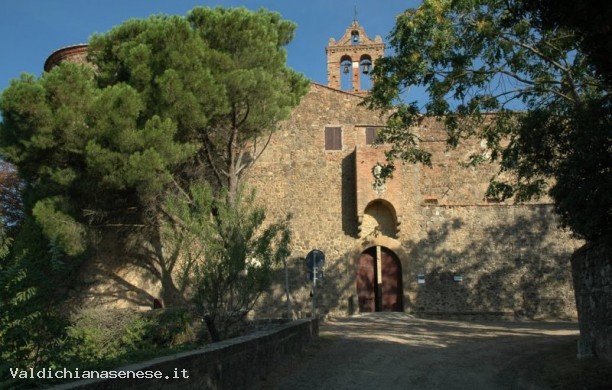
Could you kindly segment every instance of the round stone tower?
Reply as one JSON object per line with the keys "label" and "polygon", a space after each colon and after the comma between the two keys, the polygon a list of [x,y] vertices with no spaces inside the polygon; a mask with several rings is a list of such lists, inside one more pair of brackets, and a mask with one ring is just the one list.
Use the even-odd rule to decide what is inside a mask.
{"label": "round stone tower", "polygon": [[53,67],[57,66],[60,62],[67,61],[75,63],[83,63],[87,61],[87,56],[88,44],[79,44],[62,48],[57,50],[50,55],[45,62],[44,69],[46,72],[50,71]]}
{"label": "round stone tower", "polygon": [[330,38],[326,51],[327,59],[328,81],[328,86],[332,88],[348,91],[361,95],[366,95],[371,86],[370,74],[375,60],[383,56],[385,47],[381,37],[377,35],[374,39],[369,38],[364,29],[355,19],[347,29],[345,33],[337,42],[334,38]]}

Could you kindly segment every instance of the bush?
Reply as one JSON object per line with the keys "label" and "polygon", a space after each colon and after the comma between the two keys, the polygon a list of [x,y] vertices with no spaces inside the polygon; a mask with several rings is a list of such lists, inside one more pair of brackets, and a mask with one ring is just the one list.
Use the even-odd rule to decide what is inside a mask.
{"label": "bush", "polygon": [[167,213],[173,216],[165,231],[166,240],[174,245],[174,251],[184,256],[186,283],[193,293],[192,301],[200,317],[204,319],[212,341],[217,341],[234,335],[240,328],[246,314],[252,310],[262,293],[271,287],[273,275],[273,267],[290,254],[289,248],[291,237],[289,225],[291,216],[279,221],[268,223],[264,209],[256,204],[254,190],[247,194],[240,190],[231,201],[226,190],[215,195],[209,183],[198,183],[191,186],[189,193],[169,197],[166,206]]}
{"label": "bush", "polygon": [[89,308],[81,311],[72,318],[72,324],[68,329],[69,338],[67,342],[70,346],[63,358],[67,366],[77,364],[81,367],[87,366],[96,368],[121,364],[138,359],[145,358],[158,354],[162,350],[187,344],[196,341],[191,320],[191,316],[187,309],[180,308],[139,312],[127,309]]}
{"label": "bush", "polygon": [[197,340],[197,331],[194,326],[193,317],[187,308],[169,308],[149,311],[144,313],[145,317],[151,321],[151,325],[146,338],[151,344],[159,348],[174,347],[184,344],[192,343]]}
{"label": "bush", "polygon": [[94,366],[104,362],[111,362],[116,361],[137,350],[147,349],[152,347],[146,339],[147,334],[152,325],[150,320],[131,310],[95,308],[83,310],[72,318],[72,325],[68,327],[68,337],[73,341],[72,346],[65,354],[63,360],[80,364],[82,366]]}

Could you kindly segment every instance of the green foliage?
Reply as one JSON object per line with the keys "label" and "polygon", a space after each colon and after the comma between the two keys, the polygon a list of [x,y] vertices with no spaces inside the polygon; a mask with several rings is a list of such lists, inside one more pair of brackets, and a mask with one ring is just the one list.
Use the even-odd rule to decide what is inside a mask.
{"label": "green foliage", "polygon": [[230,198],[235,197],[239,186],[239,181],[246,169],[255,163],[267,145],[279,121],[288,117],[291,109],[296,106],[309,87],[309,81],[303,76],[286,67],[286,52],[284,48],[293,38],[295,24],[281,19],[279,14],[261,9],[253,13],[243,8],[231,9],[215,9],[197,8],[191,11],[188,18],[199,35],[210,44],[212,51],[210,56],[211,68],[216,79],[221,83],[228,110],[211,116],[204,145],[208,161],[220,185],[228,189]]}
{"label": "green foliage", "polygon": [[58,205],[63,200],[47,198],[41,201],[37,202],[32,211],[34,216],[51,242],[57,243],[69,255],[77,255],[83,252],[85,248],[84,239],[85,233],[84,228],[68,215],[58,211]]}
{"label": "green foliage", "polygon": [[[190,283],[190,270],[195,270],[207,294],[214,294],[208,277],[216,277],[223,289],[214,305],[207,301],[207,310],[239,310],[250,305],[269,282],[268,268],[288,245],[270,248],[279,238],[288,243],[288,235],[278,225],[262,228],[264,216],[260,210],[242,214],[220,199],[204,201],[205,190],[191,184],[216,180],[218,185],[230,189],[224,197],[240,204],[237,186],[246,169],[255,162],[281,119],[285,119],[307,90],[309,81],[286,66],[286,46],[292,38],[295,25],[274,12],[196,8],[185,17],[161,16],[129,21],[90,40],[89,64],[80,65],[64,62],[38,78],[27,74],[12,82],[0,97],[0,152],[5,160],[16,166],[25,184],[23,202],[26,221],[10,257],[2,260],[1,277],[0,337],[3,363],[48,364],[53,354],[93,361],[121,355],[123,349],[138,348],[149,342],[143,333],[147,323],[137,320],[126,328],[130,339],[113,338],[83,317],[70,329],[71,335],[63,345],[65,325],[54,312],[62,298],[63,283],[97,236],[111,229],[122,229],[121,237],[144,236],[147,241],[133,252],[151,262],[141,265],[158,273],[165,291],[178,291],[171,276],[176,274],[180,249],[197,260],[192,267],[186,264],[180,279]],[[198,203],[191,204],[183,217],[195,225],[188,229],[166,214],[166,193],[187,193],[192,187]],[[197,223],[194,209],[219,212],[212,224]],[[158,238],[163,234],[176,239],[176,251],[166,251]],[[71,349],[70,340],[82,340],[83,351]],[[169,329],[155,337],[166,341],[175,331]],[[264,266],[251,265],[246,259],[257,258]],[[191,252],[199,247],[211,269],[205,266],[201,254]],[[98,348],[108,340],[110,349]],[[193,238],[209,237],[196,243]],[[190,238],[192,246],[183,246]],[[244,271],[250,276],[236,276]]]}
{"label": "green foliage", "polygon": [[169,309],[158,309],[150,311],[144,313],[144,317],[149,321],[151,325],[146,334],[146,340],[150,343],[158,348],[174,347],[194,342],[197,338],[194,327],[194,320],[192,315],[188,309],[184,308],[171,308]]}
{"label": "green foliage", "polygon": [[71,323],[67,328],[67,336],[64,342],[62,354],[56,360],[66,366],[87,367],[95,368],[106,367],[113,367],[147,357],[159,356],[160,352],[194,343],[196,337],[194,333],[192,316],[186,308],[163,309],[140,312],[128,309],[106,308],[93,307],[81,310],[71,317]]}
{"label": "green foliage", "polygon": [[579,36],[581,49],[586,53],[598,72],[606,79],[608,84],[612,83],[612,60],[610,56],[612,52],[612,42],[609,36],[608,24],[612,14],[612,9],[600,0],[587,0],[579,2],[568,0],[526,0],[524,4],[525,10],[533,13],[538,21],[538,24],[549,30],[560,28],[572,30]]}
{"label": "green foliage", "polygon": [[[145,312],[137,312],[127,309],[114,309],[96,307],[82,310],[72,316],[70,322],[61,322],[65,332],[61,338],[55,335],[53,344],[48,343],[40,349],[44,359],[36,362],[27,357],[22,360],[16,360],[14,354],[3,355],[3,362],[0,366],[0,386],[11,388],[30,388],[35,384],[22,379],[16,380],[11,378],[9,368],[47,367],[54,368],[104,369],[115,368],[125,364],[158,356],[191,346],[195,339],[191,316],[186,309],[156,310]],[[37,387],[58,381],[35,379]]]}
{"label": "green foliage", "polygon": [[86,226],[157,224],[154,212],[167,188],[180,185],[187,189],[193,180],[213,179],[212,173],[234,192],[241,176],[256,159],[265,143],[257,141],[274,133],[278,122],[286,117],[307,89],[308,81],[286,66],[285,46],[292,39],[295,26],[275,13],[263,10],[194,8],[187,17],[163,16],[130,20],[106,33],[94,35],[90,42],[90,60],[94,66],[62,63],[38,79],[30,75],[24,75],[3,92],[0,103],[3,119],[0,138],[3,156],[17,166],[26,183],[26,211],[33,210],[48,239],[53,240],[70,255],[82,253],[86,246],[84,241]]}
{"label": "green foliage", "polygon": [[290,231],[288,227],[289,217],[284,221],[265,224],[265,210],[254,205],[254,191],[247,196],[239,192],[234,202],[230,202],[225,193],[214,196],[210,186],[206,184],[197,184],[192,186],[189,194],[170,198],[167,204],[168,211],[173,217],[175,222],[169,226],[166,237],[178,245],[185,258],[185,278],[194,293],[193,300],[200,314],[205,318],[213,340],[217,340],[225,336],[233,323],[240,321],[252,309],[262,292],[268,289],[272,281],[272,268],[289,255]]}
{"label": "green foliage", "polygon": [[284,119],[306,91],[308,84],[307,80],[287,67],[285,46],[292,40],[295,24],[281,19],[279,14],[263,10],[253,12],[242,8],[231,9],[197,7],[185,17],[154,16],[146,20],[131,20],[103,35],[94,36],[90,43],[92,59],[99,69],[99,81],[102,86],[126,84],[135,89],[145,104],[144,117],[158,115],[175,123],[178,130],[175,139],[197,143],[199,150],[197,155],[205,160],[208,169],[212,170],[220,186],[229,186],[233,195],[237,187],[232,187],[246,168],[254,163],[262,148],[261,138],[265,139],[275,131],[277,122]]}
{"label": "green foliage", "polygon": [[10,252],[3,229],[0,233],[0,387],[11,385],[9,367],[34,367],[51,366],[56,360],[56,355],[63,349],[66,323],[57,312],[57,308],[53,304],[57,287],[63,285],[60,281],[65,274],[65,268],[59,263],[56,248],[51,247],[51,253],[39,254],[34,243],[30,243],[32,251],[17,251],[18,243],[26,237],[35,238],[38,233],[26,222]]}
{"label": "green foliage", "polygon": [[190,313],[185,309],[154,310],[145,312],[137,312],[127,309],[91,308],[82,310],[72,318],[71,324],[67,329],[68,338],[63,352],[59,360],[68,365],[97,368],[102,366],[107,367],[128,362],[136,358],[153,354],[155,350],[161,350],[174,347],[194,341]]}
{"label": "green foliage", "polygon": [[[482,155],[474,155],[468,164],[499,160],[502,176],[512,180],[493,177],[487,196],[495,196],[501,199],[514,196],[516,201],[520,202],[548,193],[553,197],[563,223],[571,228],[578,236],[592,240],[611,233],[612,211],[609,194],[612,190],[610,175],[612,145],[610,103],[607,84],[597,75],[588,59],[581,51],[579,38],[574,32],[557,28],[544,28],[537,17],[519,1],[485,0],[426,0],[416,9],[411,9],[398,16],[390,43],[396,54],[379,60],[373,70],[374,88],[364,103],[372,109],[392,110],[388,130],[383,132],[382,139],[393,144],[388,156],[393,167],[393,159],[430,164],[430,155],[418,148],[418,139],[410,130],[422,113],[416,102],[405,103],[406,92],[412,86],[425,87],[429,98],[424,106],[425,114],[437,117],[446,124],[449,146],[453,147],[471,136],[484,140],[488,148]],[[515,112],[516,107],[527,111]]]}
{"label": "green foliage", "polygon": [[73,346],[63,354],[62,360],[76,363],[84,367],[96,367],[102,363],[116,361],[134,351],[152,347],[146,340],[146,335],[152,327],[152,322],[135,312],[130,310],[95,308],[81,310],[72,320],[72,324],[67,329],[68,336],[71,340]]}

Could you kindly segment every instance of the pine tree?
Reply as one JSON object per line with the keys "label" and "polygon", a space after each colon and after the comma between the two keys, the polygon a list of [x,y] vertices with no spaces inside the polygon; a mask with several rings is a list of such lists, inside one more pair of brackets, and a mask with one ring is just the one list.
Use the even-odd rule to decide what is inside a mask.
{"label": "pine tree", "polygon": [[[168,217],[164,205],[167,194],[187,192],[192,183],[203,179],[215,183],[218,190],[226,188],[228,200],[233,204],[243,173],[255,162],[282,119],[286,118],[308,87],[307,79],[287,67],[285,46],[292,39],[295,25],[282,19],[279,14],[263,10],[194,8],[187,16],[156,16],[128,21],[105,34],[94,35],[89,44],[89,63],[82,65],[62,63],[39,78],[24,74],[3,92],[0,103],[3,120],[0,141],[3,157],[17,167],[25,182],[25,211],[41,228],[47,239],[70,256],[80,255],[91,245],[93,237],[119,231],[125,242],[117,242],[131,251],[127,255],[162,281],[166,304],[180,303],[183,299],[173,280],[176,262],[167,256],[160,230]],[[128,248],[127,242],[137,241],[140,245]]]}

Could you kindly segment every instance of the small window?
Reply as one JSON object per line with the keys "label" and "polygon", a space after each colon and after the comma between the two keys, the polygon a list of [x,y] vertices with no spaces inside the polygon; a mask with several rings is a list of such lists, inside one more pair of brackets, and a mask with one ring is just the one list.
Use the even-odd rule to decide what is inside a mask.
{"label": "small window", "polygon": [[371,145],[375,143],[377,136],[378,129],[374,127],[366,127],[365,131],[366,139],[366,145]]}
{"label": "small window", "polygon": [[342,131],[341,127],[325,127],[325,150],[342,150]]}

